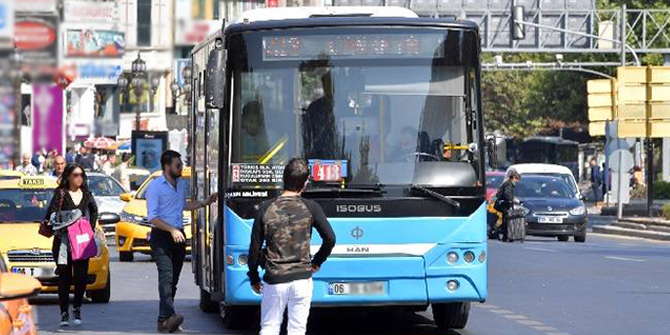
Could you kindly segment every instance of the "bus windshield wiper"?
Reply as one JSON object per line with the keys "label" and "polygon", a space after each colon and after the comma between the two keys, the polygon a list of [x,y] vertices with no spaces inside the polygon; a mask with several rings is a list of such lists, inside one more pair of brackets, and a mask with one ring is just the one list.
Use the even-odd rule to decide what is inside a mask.
{"label": "bus windshield wiper", "polygon": [[418,190],[437,199],[450,205],[458,209],[460,208],[461,204],[457,201],[448,197],[437,192],[416,184],[412,184],[410,188]]}

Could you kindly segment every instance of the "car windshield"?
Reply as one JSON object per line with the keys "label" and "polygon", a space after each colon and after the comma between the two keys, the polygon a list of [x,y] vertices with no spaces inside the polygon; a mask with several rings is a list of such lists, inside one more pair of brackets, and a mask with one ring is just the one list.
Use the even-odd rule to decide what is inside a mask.
{"label": "car windshield", "polygon": [[112,196],[117,197],[126,192],[121,185],[117,182],[111,177],[105,176],[99,176],[96,175],[92,176],[88,176],[88,186],[93,195],[97,197],[105,197]]}
{"label": "car windshield", "polygon": [[48,206],[53,194],[53,190],[17,189],[2,189],[0,192],[0,223],[25,222],[37,222],[41,221],[45,218]]}
{"label": "car windshield", "polygon": [[504,179],[504,174],[496,174],[492,175],[487,173],[486,178],[486,187],[489,188],[499,188],[502,183]]}
{"label": "car windshield", "polygon": [[[151,182],[157,178],[157,176],[151,176],[149,180],[142,185],[144,186],[140,188],[137,193],[135,197],[137,199],[145,199],[146,190],[147,190],[150,183]],[[186,190],[190,190],[191,181],[190,178],[182,178],[187,182],[186,186]]]}
{"label": "car windshield", "polygon": [[568,184],[562,178],[552,177],[528,176],[524,175],[517,184],[515,190],[515,196],[521,198],[574,198],[575,196]]}
{"label": "car windshield", "polygon": [[[349,29],[340,34],[330,35],[303,29],[292,29],[290,33],[283,32],[258,34],[251,32],[232,36],[231,48],[240,47],[240,53],[234,51],[232,147],[232,161],[243,165],[242,177],[264,169],[259,165],[282,165],[295,156],[307,158],[312,166],[314,181],[344,181],[355,185],[410,184],[423,174],[451,175],[451,186],[473,186],[479,179],[475,112],[466,112],[476,105],[475,67],[477,42],[474,34],[461,31],[429,32],[425,30],[399,29],[397,33],[378,33],[373,29]],[[329,167],[337,164],[337,170]]]}
{"label": "car windshield", "polygon": [[523,174],[524,177],[536,176],[540,176],[558,178],[563,180],[568,186],[572,192],[573,194],[577,194],[578,190],[577,186],[573,180],[573,179],[572,175],[568,174],[556,173],[530,173],[526,174]]}

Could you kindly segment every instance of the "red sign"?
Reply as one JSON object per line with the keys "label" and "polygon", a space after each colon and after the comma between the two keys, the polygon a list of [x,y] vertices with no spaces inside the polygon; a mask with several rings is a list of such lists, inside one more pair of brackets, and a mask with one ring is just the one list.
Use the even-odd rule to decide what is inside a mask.
{"label": "red sign", "polygon": [[315,181],[339,181],[342,177],[342,166],[339,164],[313,164],[312,179]]}
{"label": "red sign", "polygon": [[18,21],[15,26],[15,46],[20,50],[39,50],[50,46],[56,42],[56,33],[53,26],[52,28],[47,22],[29,21]]}
{"label": "red sign", "polygon": [[278,0],[267,0],[267,7],[270,8],[278,7]]}
{"label": "red sign", "polygon": [[76,68],[68,67],[64,67],[64,68],[60,70],[57,74],[55,78],[55,83],[63,89],[66,89],[74,80],[76,76],[74,70],[75,72]]}

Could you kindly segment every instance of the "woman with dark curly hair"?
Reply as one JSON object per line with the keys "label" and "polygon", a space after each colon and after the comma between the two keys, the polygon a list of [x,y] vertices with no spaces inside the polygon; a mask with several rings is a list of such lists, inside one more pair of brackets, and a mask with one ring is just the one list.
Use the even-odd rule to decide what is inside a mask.
{"label": "woman with dark curly hair", "polygon": [[[86,286],[86,279],[88,271],[89,259],[77,260],[72,260],[67,235],[67,229],[59,229],[53,227],[55,231],[52,250],[54,259],[57,265],[58,281],[58,291],[61,315],[60,327],[69,326],[69,298],[70,288],[74,283],[74,294],[73,313],[75,325],[81,325],[81,308]],[[97,220],[98,210],[94,197],[87,187],[87,178],[83,167],[78,164],[68,164],[59,180],[59,184],[50,203],[46,216],[47,221],[51,218],[51,214],[56,212],[67,219],[61,221],[68,220],[72,221],[83,216],[87,217],[93,229]]]}

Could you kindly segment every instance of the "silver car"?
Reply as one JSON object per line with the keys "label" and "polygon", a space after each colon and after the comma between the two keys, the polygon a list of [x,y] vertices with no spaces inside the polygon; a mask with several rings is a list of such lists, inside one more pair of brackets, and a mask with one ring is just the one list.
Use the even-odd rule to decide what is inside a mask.
{"label": "silver car", "polygon": [[[124,193],[128,192],[115,178],[101,173],[91,172],[87,174],[88,186],[95,198],[98,208],[98,212],[101,216],[107,213],[120,214],[126,204],[119,196]],[[103,225],[102,227],[108,240],[113,239],[115,230],[114,225],[108,226]]]}

